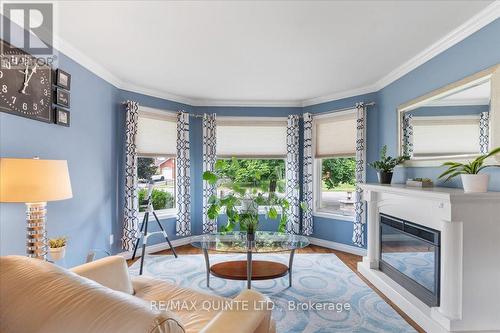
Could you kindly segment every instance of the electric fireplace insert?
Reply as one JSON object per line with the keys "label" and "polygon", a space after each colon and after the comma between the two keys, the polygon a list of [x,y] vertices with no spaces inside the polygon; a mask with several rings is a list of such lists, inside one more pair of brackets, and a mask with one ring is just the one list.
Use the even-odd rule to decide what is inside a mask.
{"label": "electric fireplace insert", "polygon": [[405,220],[384,214],[380,214],[380,256],[379,269],[423,302],[429,306],[439,306],[440,282],[440,232]]}

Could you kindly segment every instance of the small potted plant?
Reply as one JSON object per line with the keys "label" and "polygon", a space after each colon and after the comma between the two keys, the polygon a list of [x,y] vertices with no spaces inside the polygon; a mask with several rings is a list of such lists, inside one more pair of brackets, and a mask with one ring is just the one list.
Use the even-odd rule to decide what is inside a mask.
{"label": "small potted plant", "polygon": [[481,155],[474,160],[468,163],[450,162],[443,163],[443,166],[447,166],[449,168],[438,177],[442,178],[446,177],[445,182],[459,175],[460,174],[463,185],[464,192],[476,193],[487,192],[489,181],[489,174],[480,174],[481,171],[489,167],[500,167],[500,165],[483,165],[486,159],[500,153],[500,147],[498,147],[487,154]]}
{"label": "small potted plant", "polygon": [[65,255],[66,246],[67,242],[67,237],[56,237],[58,238],[49,239],[49,251],[50,255],[53,260],[53,261],[57,261],[63,259]]}
{"label": "small potted plant", "polygon": [[380,184],[391,184],[393,173],[394,168],[398,165],[409,159],[409,156],[403,156],[395,157],[387,156],[387,145],[384,145],[381,150],[380,156],[380,160],[368,164],[372,167],[377,170],[378,179]]}

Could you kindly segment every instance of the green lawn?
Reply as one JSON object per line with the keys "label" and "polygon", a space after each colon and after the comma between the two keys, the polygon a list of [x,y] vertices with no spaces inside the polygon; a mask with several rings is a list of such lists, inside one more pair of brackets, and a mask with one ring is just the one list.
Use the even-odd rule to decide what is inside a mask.
{"label": "green lawn", "polygon": [[323,182],[322,191],[331,192],[344,192],[353,191],[355,190],[355,186],[353,185],[341,183],[336,187],[331,189],[327,189],[327,188]]}

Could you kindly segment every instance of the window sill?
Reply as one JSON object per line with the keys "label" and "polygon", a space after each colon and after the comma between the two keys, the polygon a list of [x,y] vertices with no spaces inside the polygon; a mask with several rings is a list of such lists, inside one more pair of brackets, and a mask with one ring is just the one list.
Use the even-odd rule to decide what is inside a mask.
{"label": "window sill", "polygon": [[336,213],[335,212],[321,211],[313,211],[312,215],[315,217],[319,217],[331,219],[340,220],[345,221],[354,222],[354,216],[345,215]]}
{"label": "window sill", "polygon": [[[267,214],[269,209],[272,206],[259,206],[258,211],[258,215],[265,215]],[[223,206],[219,214],[220,215],[225,215],[226,213],[226,208],[224,207]],[[273,206],[276,208],[278,214],[281,214],[281,207],[277,206]],[[241,210],[241,206],[236,206],[235,208],[239,211]]]}
{"label": "window sill", "polygon": [[[177,218],[177,211],[175,210],[165,210],[163,211],[155,211],[157,216],[160,221],[163,220],[175,218]],[[144,218],[144,212],[140,212],[138,216],[140,222],[142,222]],[[150,220],[148,221],[155,221],[154,215],[152,214],[150,214],[148,219]]]}

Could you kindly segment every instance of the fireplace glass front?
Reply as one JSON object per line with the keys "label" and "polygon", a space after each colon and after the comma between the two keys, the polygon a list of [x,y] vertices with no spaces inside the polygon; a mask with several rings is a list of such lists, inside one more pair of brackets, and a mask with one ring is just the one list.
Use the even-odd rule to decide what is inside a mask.
{"label": "fireplace glass front", "polygon": [[440,251],[440,232],[414,223],[384,214],[380,214],[380,264],[378,268],[426,304],[430,306],[439,306],[439,301],[440,273],[439,269]]}

